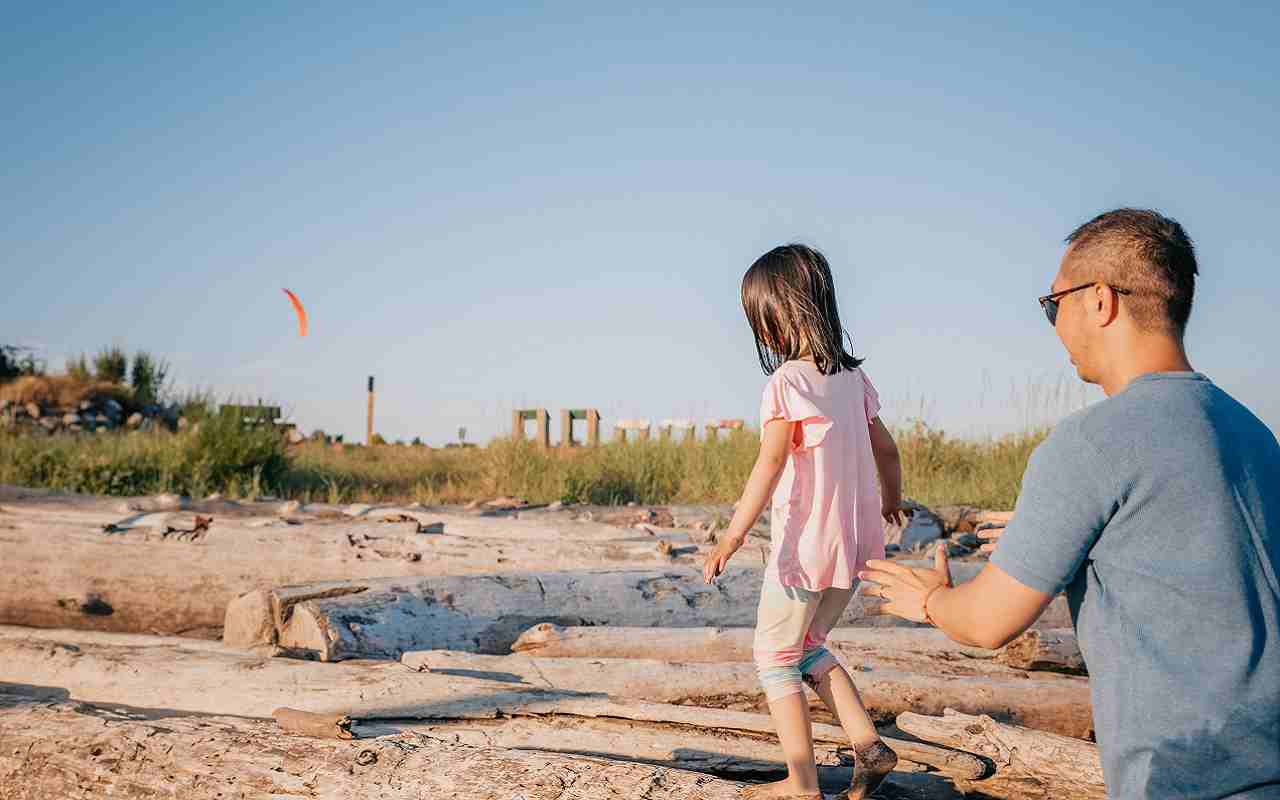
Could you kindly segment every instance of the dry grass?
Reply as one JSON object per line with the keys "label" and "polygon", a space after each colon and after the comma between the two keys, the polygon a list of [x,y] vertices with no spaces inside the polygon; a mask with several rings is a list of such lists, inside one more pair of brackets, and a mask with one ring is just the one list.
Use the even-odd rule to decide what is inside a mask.
{"label": "dry grass", "polygon": [[132,404],[132,394],[127,387],[107,381],[85,380],[65,375],[52,376],[25,376],[0,385],[0,401],[7,400],[20,404],[33,402],[56,407],[73,408],[86,399],[110,397],[125,405]]}

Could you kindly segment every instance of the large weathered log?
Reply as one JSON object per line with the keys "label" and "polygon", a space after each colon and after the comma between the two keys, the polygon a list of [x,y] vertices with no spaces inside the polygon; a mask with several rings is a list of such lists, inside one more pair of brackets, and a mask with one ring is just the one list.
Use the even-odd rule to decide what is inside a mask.
{"label": "large weathered log", "polygon": [[0,714],[0,796],[14,800],[39,800],[109,796],[125,798],[178,797],[185,799],[307,797],[322,800],[420,800],[426,798],[481,800],[587,800],[624,797],[725,800],[736,797],[741,785],[703,774],[647,764],[533,750],[514,750],[445,743],[441,739],[408,733],[347,743],[282,734],[274,723],[225,717],[182,717],[160,714],[138,719],[76,704],[34,705],[10,700]]}
{"label": "large weathered log", "polygon": [[[356,719],[491,719],[495,717],[615,718],[668,726],[667,746],[676,749],[693,728],[770,737],[774,728],[767,714],[606,697],[606,687],[621,683],[594,680],[590,669],[569,673],[553,670],[561,683],[535,675],[539,665],[520,655],[521,665],[503,663],[501,658],[420,672],[393,661],[328,664],[248,655],[213,643],[166,640],[160,637],[126,636],[127,646],[104,643],[121,635],[95,633],[93,644],[78,638],[57,639],[55,631],[40,631],[38,637],[20,637],[20,630],[0,629],[0,663],[6,663],[5,680],[19,685],[57,687],[79,701],[258,717],[282,707],[323,714],[341,714]],[[890,741],[903,759],[955,774],[975,776],[981,773],[979,762],[937,747]],[[848,742],[839,728],[819,724],[814,734],[833,751]]]}
{"label": "large weathered log", "polygon": [[[614,625],[680,627],[713,625],[748,626],[754,624],[761,573],[750,569],[731,569],[714,584],[705,584],[699,571],[689,569],[590,571],[475,576],[437,576],[312,584],[274,589],[268,597],[251,593],[227,606],[227,631],[258,631],[269,628],[263,616],[270,612],[275,643],[291,651],[306,652],[324,661],[372,657],[395,658],[405,651],[442,648],[493,653],[507,652],[521,631],[543,620],[568,625]],[[845,625],[863,618],[861,601],[854,600],[842,619]],[[229,644],[248,645],[259,642],[228,639]]]}
{"label": "large weathered log", "polygon": [[1070,798],[1082,800],[1101,800],[1107,796],[1096,744],[1077,739],[996,722],[988,717],[949,712],[940,718],[905,712],[897,718],[900,729],[923,740],[981,755],[995,763],[995,773],[977,783],[960,782],[962,788],[980,792],[985,796],[1023,800]]}
{"label": "large weathered log", "polygon": [[[905,671],[894,662],[865,658],[849,669],[868,711],[877,722],[890,722],[905,710],[940,715],[947,707],[1079,738],[1091,735],[1093,728],[1088,680],[1049,673],[1030,680],[1025,672],[980,660],[937,664],[933,673]],[[614,696],[668,703],[747,710],[767,713],[767,705],[752,663],[674,662],[624,658],[567,658],[533,657],[521,654],[494,656],[448,651],[406,653],[401,662],[410,667],[447,675],[512,676],[530,685],[573,692],[599,691]],[[832,719],[816,694],[806,692],[817,719]]]}
{"label": "large weathered log", "polygon": [[[752,661],[753,629],[714,627],[670,629],[655,637],[649,629],[615,626],[569,627],[543,622],[524,631],[512,645],[511,651],[546,657],[595,657],[640,658],[694,662]],[[938,630],[930,628],[876,628],[844,627],[831,630],[826,646],[850,659],[873,658],[947,662],[974,659],[996,659],[1015,668],[1068,671],[1080,658],[1073,631],[1060,629],[1030,631],[1003,650],[990,650],[958,644]]]}
{"label": "large weathered log", "polygon": [[[498,518],[428,512],[417,508],[348,509],[358,516],[293,508],[283,518],[261,503],[249,511],[226,501],[193,506],[183,511],[134,511],[121,501],[97,498],[39,497],[5,501],[0,533],[7,578],[0,582],[0,624],[215,637],[220,633],[228,601],[253,589],[305,582],[411,575],[482,574],[520,570],[549,571],[578,569],[692,567],[699,563],[697,551],[683,531],[659,531],[675,548],[668,554],[659,553],[655,536],[643,530],[625,529],[584,521]],[[164,535],[166,527],[192,531],[196,512],[214,517],[210,528],[201,535]],[[444,522],[444,534],[417,533],[420,523]],[[761,544],[752,542],[742,563],[756,563]]]}
{"label": "large weathered log", "polygon": [[[276,644],[287,650],[329,662],[349,658],[394,658],[411,650],[444,649],[504,654],[523,630],[543,620],[570,626],[615,625],[668,628],[712,625],[746,627],[754,624],[761,578],[759,569],[731,568],[713,584],[704,583],[700,570],[675,567],[663,570],[582,570],[573,572],[392,578],[293,585],[247,593],[228,604],[225,625],[227,643],[241,646]],[[867,615],[867,608],[879,602],[855,596],[841,618],[841,625],[910,625],[891,617]],[[966,579],[977,573],[978,565],[957,566],[956,579]]]}

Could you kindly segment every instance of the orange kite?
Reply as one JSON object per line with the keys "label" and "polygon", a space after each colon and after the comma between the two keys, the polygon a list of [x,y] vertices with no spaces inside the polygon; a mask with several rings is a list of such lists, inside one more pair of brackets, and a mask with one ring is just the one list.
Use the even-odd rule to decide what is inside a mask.
{"label": "orange kite", "polygon": [[297,296],[287,288],[283,290],[288,297],[296,313],[298,320],[299,335],[305,337],[308,331],[308,318],[306,312]]}

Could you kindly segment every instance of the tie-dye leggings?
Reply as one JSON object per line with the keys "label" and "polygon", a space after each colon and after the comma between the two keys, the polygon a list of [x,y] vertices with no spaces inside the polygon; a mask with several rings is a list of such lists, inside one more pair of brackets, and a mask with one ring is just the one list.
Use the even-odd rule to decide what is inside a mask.
{"label": "tie-dye leggings", "polygon": [[780,584],[776,578],[766,578],[761,589],[753,647],[753,654],[759,679],[769,701],[803,690],[802,681],[816,686],[818,679],[840,663],[824,646],[827,635],[836,624],[856,589],[829,588],[818,591]]}

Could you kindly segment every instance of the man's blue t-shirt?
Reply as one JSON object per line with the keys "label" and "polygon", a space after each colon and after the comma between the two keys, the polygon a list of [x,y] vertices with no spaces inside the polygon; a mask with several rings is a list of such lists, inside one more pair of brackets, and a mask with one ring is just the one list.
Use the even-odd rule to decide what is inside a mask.
{"label": "man's blue t-shirt", "polygon": [[990,560],[1024,585],[1049,594],[1066,590],[1082,653],[1090,673],[1095,731],[1111,798],[1280,798],[1280,448],[1273,433],[1248,410],[1198,372],[1170,372],[1140,376],[1123,391],[1062,421],[1032,455],[1014,515]]}

